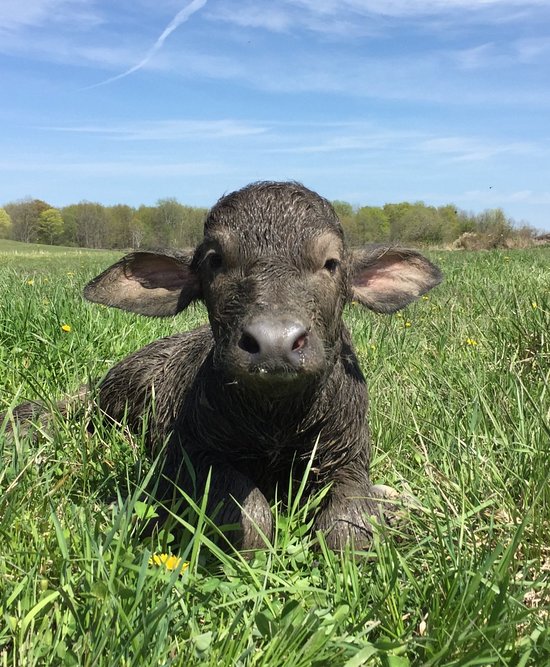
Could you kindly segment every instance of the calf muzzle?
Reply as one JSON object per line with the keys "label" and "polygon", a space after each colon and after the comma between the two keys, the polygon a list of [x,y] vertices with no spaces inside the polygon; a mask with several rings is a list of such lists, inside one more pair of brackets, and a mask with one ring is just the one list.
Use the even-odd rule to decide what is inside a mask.
{"label": "calf muzzle", "polygon": [[249,321],[242,329],[236,345],[235,358],[241,379],[249,378],[252,382],[270,383],[291,382],[319,371],[324,365],[323,347],[315,334],[299,319],[290,316],[280,317],[261,315]]}

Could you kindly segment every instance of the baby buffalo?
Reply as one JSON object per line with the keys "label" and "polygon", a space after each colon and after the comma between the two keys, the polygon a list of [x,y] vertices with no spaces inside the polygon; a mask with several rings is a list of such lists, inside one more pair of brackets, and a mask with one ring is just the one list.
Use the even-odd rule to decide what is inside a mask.
{"label": "baby buffalo", "polygon": [[171,316],[183,310],[195,299],[205,302],[210,324],[155,341],[117,364],[104,378],[99,389],[100,410],[140,432],[145,414],[150,449],[167,442],[165,474],[199,498],[209,478],[208,511],[218,525],[233,524],[232,543],[244,551],[262,546],[274,533],[270,502],[288,488],[290,478],[301,479],[310,463],[305,497],[330,484],[316,516],[313,529],[323,531],[329,546],[338,550],[349,541],[360,547],[370,540],[372,515],[383,516],[383,487],[372,486],[369,477],[369,437],[366,419],[368,390],[342,317],[344,305],[352,300],[378,313],[395,313],[442,281],[439,269],[414,250],[376,245],[353,251],[346,247],[342,227],[329,201],[296,182],[256,182],[221,198],[206,216],[203,239],[193,251],[132,252],[87,284],[84,294],[88,300],[149,316]]}

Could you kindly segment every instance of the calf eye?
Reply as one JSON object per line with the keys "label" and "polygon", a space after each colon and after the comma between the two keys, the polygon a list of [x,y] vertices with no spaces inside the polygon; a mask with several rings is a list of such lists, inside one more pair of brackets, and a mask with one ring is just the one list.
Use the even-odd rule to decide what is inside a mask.
{"label": "calf eye", "polygon": [[340,261],[336,259],[327,259],[324,265],[324,269],[327,270],[330,274],[334,275],[340,265]]}
{"label": "calf eye", "polygon": [[223,263],[222,255],[214,251],[212,251],[207,254],[206,258],[209,266],[211,270],[215,271],[221,268]]}

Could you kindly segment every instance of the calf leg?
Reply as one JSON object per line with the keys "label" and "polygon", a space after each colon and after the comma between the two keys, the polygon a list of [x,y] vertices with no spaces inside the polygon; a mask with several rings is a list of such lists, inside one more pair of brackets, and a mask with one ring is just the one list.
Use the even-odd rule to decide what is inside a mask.
{"label": "calf leg", "polygon": [[29,432],[33,432],[35,426],[47,427],[52,421],[55,415],[59,415],[64,419],[75,413],[80,409],[90,404],[90,390],[88,385],[82,385],[75,394],[69,395],[64,399],[48,404],[38,401],[28,401],[15,406],[10,412],[0,414],[0,426],[6,420],[6,428],[5,433],[9,435],[16,429],[20,436],[26,436]]}
{"label": "calf leg", "polygon": [[325,534],[327,544],[331,549],[340,550],[348,543],[356,548],[363,548],[368,547],[372,539],[373,523],[385,523],[393,512],[395,507],[396,493],[388,487],[372,485],[362,488],[341,484],[333,487],[324,506],[315,522],[315,529],[320,530]]}
{"label": "calf leg", "polygon": [[414,497],[406,493],[402,494],[391,487],[384,485],[373,485],[369,484],[365,490],[344,485],[336,486],[331,493],[326,504],[316,520],[315,528],[322,531],[326,536],[327,543],[332,549],[341,550],[347,542],[358,548],[367,548],[372,540],[373,522],[399,528],[404,527],[410,510],[417,508],[418,504]]}
{"label": "calf leg", "polygon": [[242,552],[266,547],[266,539],[271,541],[273,536],[273,518],[268,501],[254,482],[248,477],[227,463],[208,457],[191,455],[187,457],[193,472],[183,471],[168,475],[173,479],[177,479],[186,491],[198,499],[202,497],[208,485],[207,513],[218,526],[233,526],[225,533],[232,544]]}

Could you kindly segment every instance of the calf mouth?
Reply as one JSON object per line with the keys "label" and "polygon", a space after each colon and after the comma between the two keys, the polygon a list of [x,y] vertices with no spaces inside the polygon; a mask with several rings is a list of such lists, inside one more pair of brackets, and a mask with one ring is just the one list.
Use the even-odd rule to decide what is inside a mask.
{"label": "calf mouth", "polygon": [[264,355],[257,353],[244,352],[238,345],[232,346],[231,352],[226,355],[220,367],[229,383],[233,383],[250,390],[272,396],[283,394],[290,395],[294,393],[301,393],[308,385],[317,382],[325,371],[326,363],[323,347],[309,337],[307,343],[300,343],[300,349],[293,350],[290,360],[287,355]]}
{"label": "calf mouth", "polygon": [[262,365],[245,373],[240,373],[233,375],[233,380],[229,383],[234,385],[246,393],[257,395],[270,400],[282,400],[295,399],[315,384],[315,379],[309,373],[301,373],[294,370],[290,371],[267,369]]}
{"label": "calf mouth", "polygon": [[226,373],[234,377],[237,382],[243,385],[253,385],[268,390],[272,386],[274,390],[279,387],[285,387],[289,389],[293,386],[300,386],[317,377],[320,369],[310,367],[305,358],[298,364],[281,362],[277,360],[260,360],[256,362],[231,364],[225,368]]}

